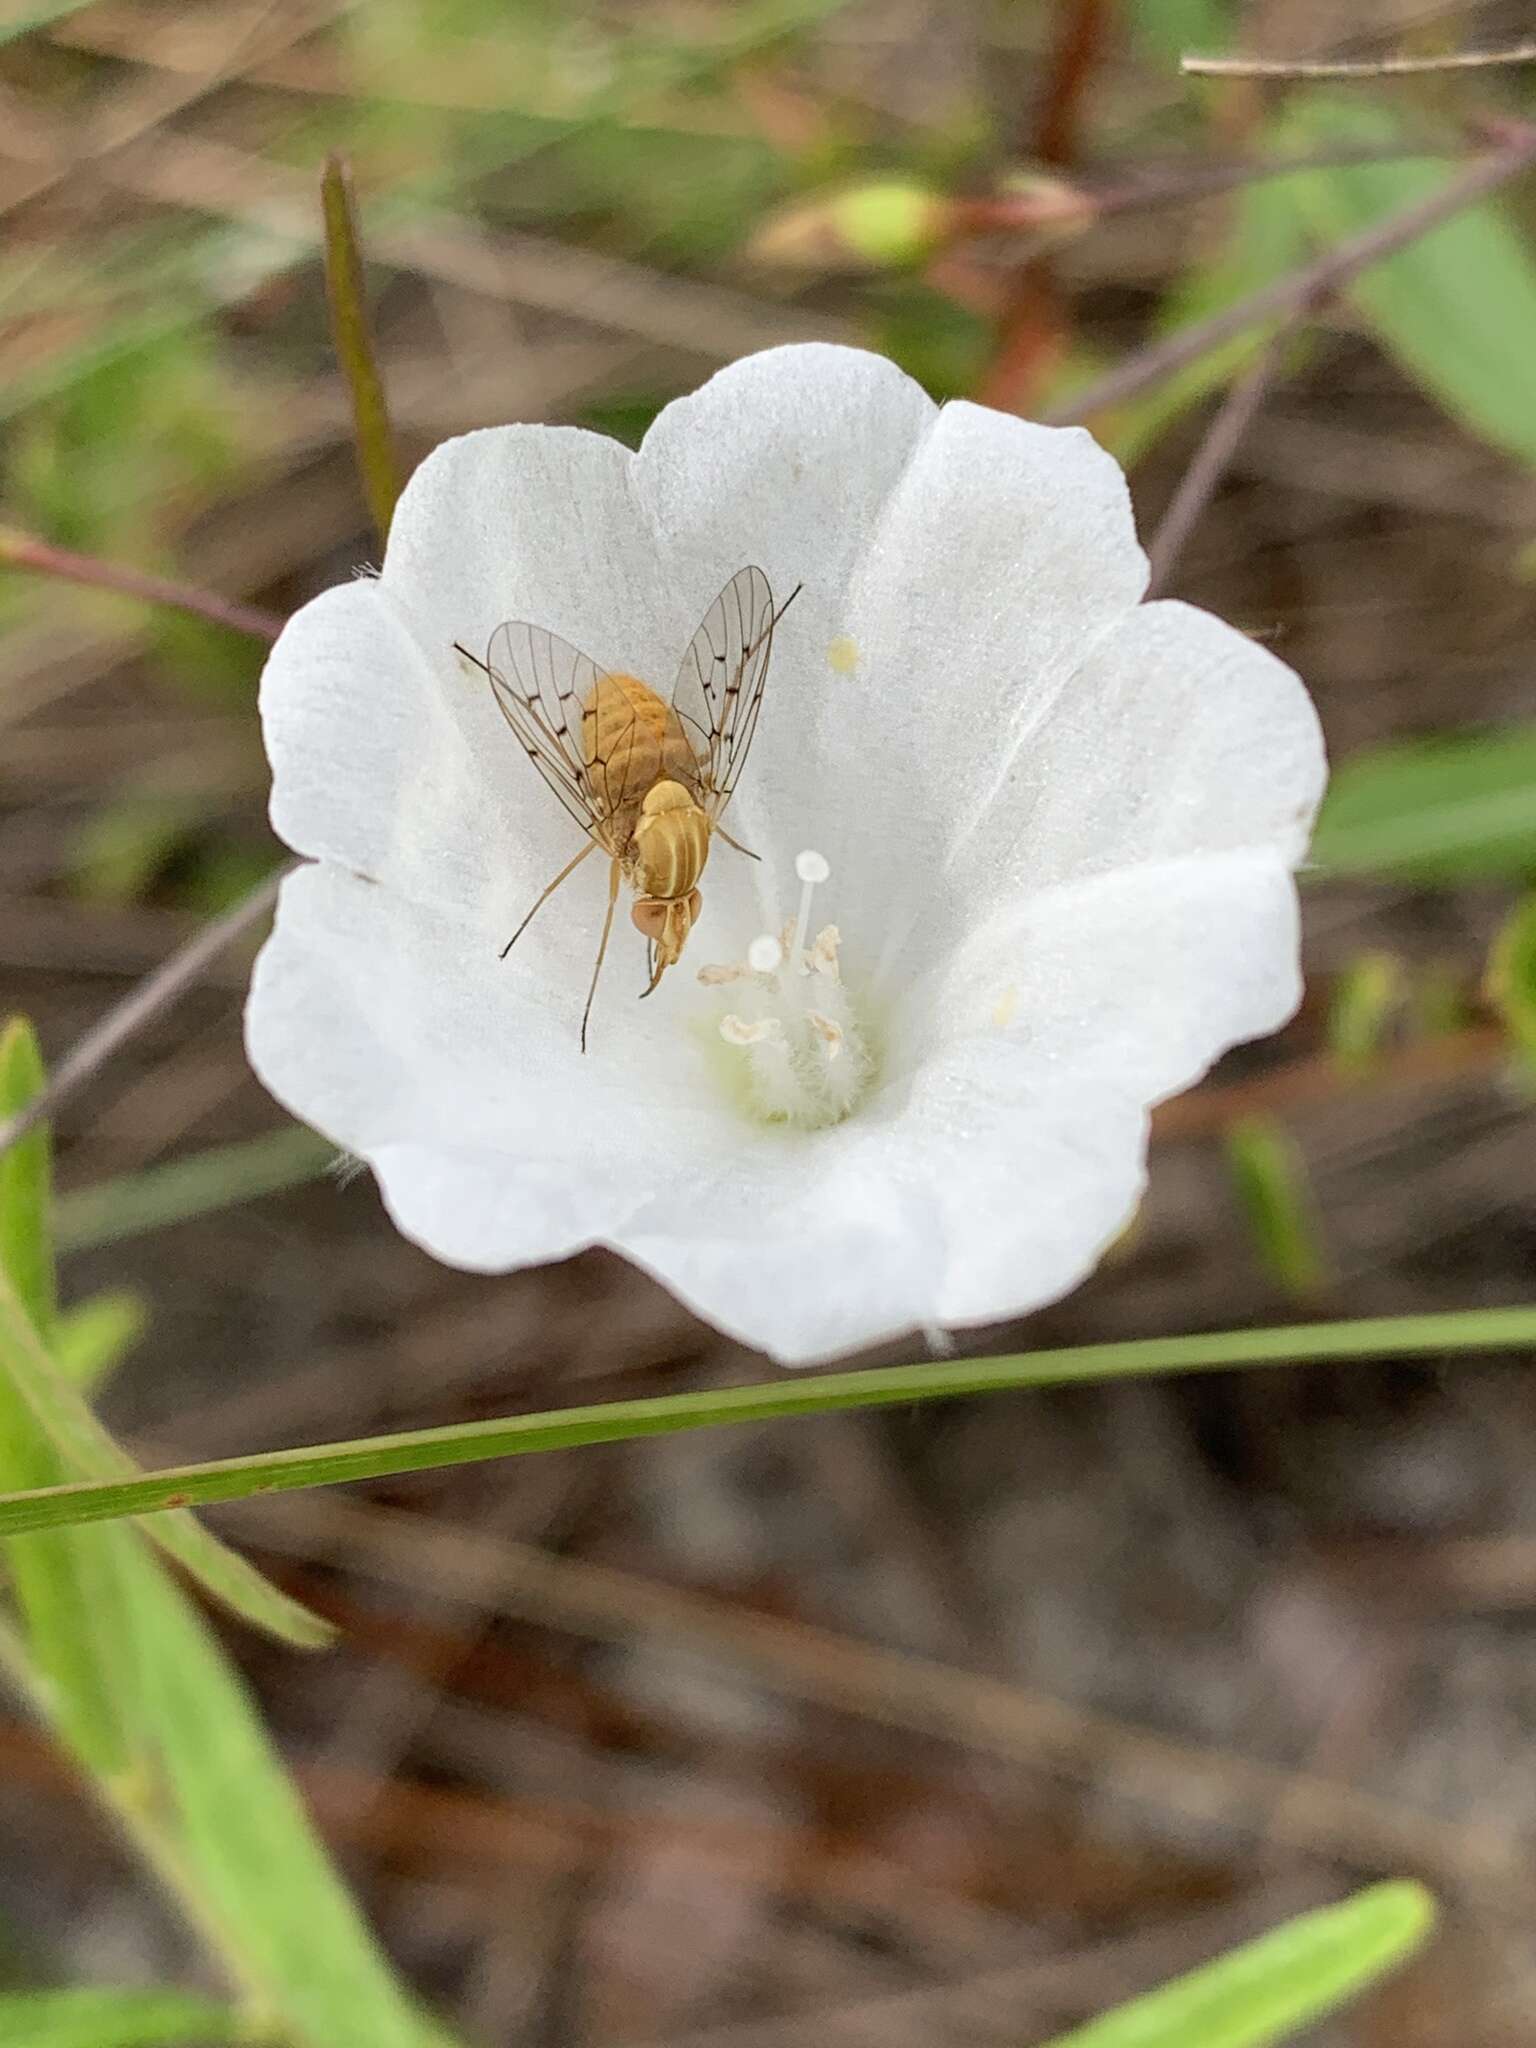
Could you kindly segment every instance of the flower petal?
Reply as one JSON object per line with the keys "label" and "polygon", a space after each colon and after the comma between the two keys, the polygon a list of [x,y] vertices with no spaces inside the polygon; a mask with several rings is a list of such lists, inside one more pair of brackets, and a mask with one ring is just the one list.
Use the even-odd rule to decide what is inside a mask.
{"label": "flower petal", "polygon": [[945,408],[888,502],[849,593],[846,630],[859,656],[845,683],[817,770],[831,788],[858,792],[857,802],[845,802],[837,845],[822,845],[853,901],[884,899],[892,908],[885,965],[898,981],[945,945],[944,878],[953,852],[991,807],[1011,761],[1047,717],[1089,648],[1123,619],[1141,596],[1147,573],[1120,467],[1081,429],[1048,429],[962,402]]}
{"label": "flower petal", "polygon": [[[516,1211],[479,1210],[468,1174],[456,1211],[422,1234],[430,1249],[455,1263],[511,1268],[597,1238],[695,1157],[738,1141],[723,1099],[700,1080],[697,1052],[658,1002],[634,1003],[634,973],[595,1011],[589,1054],[579,1051],[578,1024],[592,953],[584,944],[583,972],[558,981],[485,962],[476,927],[440,907],[422,907],[327,863],[303,868],[285,881],[275,931],[258,959],[245,1023],[249,1058],[267,1088],[296,1114],[379,1166],[390,1148],[424,1148],[501,1158],[504,1184],[520,1190]],[[542,1236],[525,1237],[531,1190],[544,1202]]]}
{"label": "flower petal", "polygon": [[846,593],[863,550],[937,412],[919,386],[884,358],[855,349],[812,344],[768,351],[736,363],[663,410],[647,435],[636,462],[635,486],[655,529],[664,589],[673,604],[668,680],[704,610],[736,568],[755,563],[766,572],[779,605],[803,585],[777,631],[761,719],[729,821],[732,833],[765,856],[759,875],[761,923],[775,924],[794,885],[790,864],[801,846],[822,844],[846,795],[836,779],[832,735],[846,709],[829,652],[846,629]]}
{"label": "flower petal", "polygon": [[919,1327],[1001,1322],[1058,1297],[1083,1278],[1131,1213],[1144,1182],[1147,1109],[1196,1078],[1230,1044],[1276,1027],[1298,1002],[1295,887],[1281,859],[1243,850],[1218,859],[1156,864],[1042,896],[975,939],[953,966],[928,1036],[890,1047],[890,1080],[842,1127],[683,1176],[611,1239],[708,1319],[787,1364],[809,1363]]}
{"label": "flower petal", "polygon": [[632,453],[609,437],[573,428],[509,426],[468,433],[439,445],[414,472],[396,508],[380,580],[406,618],[437,673],[450,682],[457,674],[451,651],[455,639],[482,656],[496,626],[507,620],[527,620],[574,643],[601,667],[626,670],[654,683],[669,660],[674,668],[682,645],[657,633],[656,553],[649,524],[634,495]]}
{"label": "flower petal", "polygon": [[1016,752],[992,804],[949,853],[951,876],[962,895],[990,903],[1144,861],[1268,845],[1291,865],[1301,860],[1327,773],[1322,738],[1312,702],[1292,670],[1231,626],[1184,603],[1165,601],[1137,607],[1095,643],[1027,744]]}

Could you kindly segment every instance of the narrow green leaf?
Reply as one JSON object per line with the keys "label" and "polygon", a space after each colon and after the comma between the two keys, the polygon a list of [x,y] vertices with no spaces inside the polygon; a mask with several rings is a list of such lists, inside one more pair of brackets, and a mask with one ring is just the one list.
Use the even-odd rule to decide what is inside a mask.
{"label": "narrow green leaf", "polygon": [[[1348,291],[1402,367],[1450,412],[1494,445],[1536,464],[1536,260],[1524,235],[1497,201],[1466,209],[1352,280]],[[1327,242],[1340,239],[1433,193],[1443,181],[1443,171],[1419,159],[1365,163],[1313,173],[1294,184],[1295,201]],[[1318,91],[1295,96],[1282,132],[1300,150],[1337,145],[1389,148],[1410,138],[1403,120],[1378,97]]]}
{"label": "narrow green leaf", "polygon": [[238,2012],[173,1990],[83,1989],[0,1995],[0,2048],[215,2048],[215,2044],[251,2042],[248,2024]]}
{"label": "narrow green leaf", "polygon": [[1277,1286],[1296,1299],[1314,1299],[1328,1282],[1328,1266],[1319,1240],[1304,1160],[1289,1133],[1274,1118],[1253,1116],[1236,1121],[1226,1133],[1227,1157],[1235,1188],[1261,1265]]}
{"label": "narrow green leaf", "polygon": [[117,1242],[320,1178],[337,1161],[337,1148],[302,1126],[290,1126],[259,1138],[210,1149],[133,1174],[102,1182],[59,1198],[55,1207],[55,1240],[60,1252],[77,1251]]}
{"label": "narrow green leaf", "polygon": [[386,541],[400,485],[393,435],[370,332],[364,278],[348,169],[342,157],[332,154],[325,163],[321,191],[325,238],[325,266],[334,345],[351,394],[356,454],[365,494],[381,549]]}
{"label": "narrow green leaf", "polygon": [[734,1423],[759,1422],[965,1395],[1140,1375],[1343,1359],[1536,1349],[1536,1305],[1139,1340],[1022,1355],[825,1374],[793,1374],[762,1384],[610,1403],[279,1451],[175,1468],[122,1481],[93,1482],[0,1497],[0,1535],[328,1484],[469,1463],[546,1450],[630,1440]]}
{"label": "narrow green leaf", "polygon": [[57,1367],[88,1399],[141,1338],[148,1323],[148,1309],[143,1297],[129,1290],[106,1290],[60,1313],[55,1325],[53,1357]]}
{"label": "narrow green leaf", "polygon": [[1330,1001],[1327,1029],[1328,1048],[1340,1071],[1353,1076],[1364,1075],[1375,1065],[1392,1020],[1404,1003],[1408,987],[1401,959],[1382,950],[1368,950],[1356,956],[1337,978]]}
{"label": "narrow green leaf", "polygon": [[209,1934],[272,2021],[272,2035],[287,2048],[432,2048],[442,2037],[414,2011],[312,1831],[300,1798],[270,1744],[246,1688],[189,1602],[151,1556],[141,1553],[123,1588],[123,1624],[139,1647],[144,1717],[157,1746],[145,1818],[171,1845],[177,1889],[205,1909]]}
{"label": "narrow green leaf", "polygon": [[[125,1479],[137,1469],[87,1406],[76,1387],[58,1371],[44,1349],[7,1277],[0,1273],[0,1368],[66,1469],[103,1479]],[[332,1629],[272,1585],[248,1563],[189,1515],[178,1514],[147,1532],[208,1591],[251,1622],[292,1643],[307,1647],[323,1646],[333,1639]]]}
{"label": "narrow green leaf", "polygon": [[[123,1770],[129,1754],[122,1647],[111,1630],[88,1618],[115,1612],[101,1547],[81,1542],[79,1532],[20,1538],[4,1547],[22,1619],[26,1650],[48,1690],[61,1731],[82,1761],[104,1774]],[[41,1123],[0,1158],[0,1283],[10,1292],[18,1320],[36,1342],[55,1325],[55,1290],[48,1215],[51,1173],[49,1129]],[[0,1484],[39,1487],[55,1486],[71,1474],[6,1374],[0,1370]],[[26,1108],[43,1086],[44,1070],[34,1033],[24,1020],[14,1019],[0,1036],[0,1123]]]}
{"label": "narrow green leaf", "polygon": [[[237,1989],[251,2048],[449,2048],[449,2037],[412,2008],[331,1867],[243,1683],[194,1607],[132,1527],[123,1526],[67,1532],[106,1566],[112,1596],[92,1619],[97,1634],[110,1630],[128,1651],[134,1742],[131,1769],[91,1775],[96,1793]],[[32,1698],[36,1710],[64,1733],[56,1690],[31,1671],[2,1629],[0,1657]]]}
{"label": "narrow green leaf", "polygon": [[[0,1267],[9,1277],[21,1306],[45,1342],[50,1335],[56,1309],[56,1285],[51,1237],[51,1148],[48,1128],[39,1126],[0,1156]],[[45,1071],[35,1034],[27,1020],[15,1016],[0,1031],[0,1125],[27,1106],[42,1089]]]}
{"label": "narrow green leaf", "polygon": [[1491,953],[1485,986],[1488,997],[1500,1014],[1511,1038],[1531,1070],[1536,1075],[1536,894],[1528,895],[1509,916],[1497,937]]}
{"label": "narrow green leaf", "polygon": [[1055,2040],[1048,2048],[1266,2048],[1333,2012],[1413,1954],[1425,1941],[1434,1921],[1434,1901],[1420,1884],[1399,1880],[1371,1887],[1339,1905],[1306,1913],[1220,1959]]}
{"label": "narrow green leaf", "polygon": [[1311,868],[1322,875],[1373,874],[1430,884],[1518,877],[1536,869],[1536,725],[1523,725],[1392,743],[1351,759],[1335,772],[1312,844]]}

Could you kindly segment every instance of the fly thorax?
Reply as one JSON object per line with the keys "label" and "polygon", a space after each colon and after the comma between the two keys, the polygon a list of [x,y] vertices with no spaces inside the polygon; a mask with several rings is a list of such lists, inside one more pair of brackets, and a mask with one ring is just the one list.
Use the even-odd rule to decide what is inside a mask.
{"label": "fly thorax", "polygon": [[677,782],[664,780],[653,785],[644,798],[632,839],[634,886],[641,895],[667,903],[689,897],[697,884],[709,852],[709,821],[691,793]]}

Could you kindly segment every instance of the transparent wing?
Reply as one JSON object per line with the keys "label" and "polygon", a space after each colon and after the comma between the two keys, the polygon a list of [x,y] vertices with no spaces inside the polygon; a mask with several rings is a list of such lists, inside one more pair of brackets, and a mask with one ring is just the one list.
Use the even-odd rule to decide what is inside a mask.
{"label": "transparent wing", "polygon": [[671,702],[699,758],[705,806],[712,818],[721,815],[733,792],[755,732],[768,668],[775,614],[771,589],[763,570],[751,565],[737,572],[710,606],[683,656]]}
{"label": "transparent wing", "polygon": [[582,744],[582,710],[592,699],[602,672],[592,660],[569,643],[539,627],[523,622],[507,622],[498,627],[492,636],[485,665],[498,706],[527,755],[576,822],[587,832],[597,835],[604,814],[590,782]]}

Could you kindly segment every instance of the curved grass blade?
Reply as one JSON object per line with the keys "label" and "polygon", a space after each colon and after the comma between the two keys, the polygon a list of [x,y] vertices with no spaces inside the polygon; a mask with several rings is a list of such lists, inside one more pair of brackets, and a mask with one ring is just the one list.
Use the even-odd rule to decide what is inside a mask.
{"label": "curved grass blade", "polygon": [[[99,1481],[127,1481],[137,1469],[86,1404],[76,1387],[57,1369],[34,1329],[7,1274],[0,1270],[0,1370],[67,1471],[82,1472]],[[331,1627],[268,1582],[258,1571],[189,1515],[178,1515],[146,1532],[211,1594],[249,1621],[300,1647],[322,1647],[334,1639]]]}
{"label": "curved grass blade", "polygon": [[0,2048],[214,2048],[214,2044],[251,2042],[249,2022],[239,2011],[173,1990],[81,1989],[0,1995]]}
{"label": "curved grass blade", "polygon": [[620,1441],[735,1423],[756,1422],[1008,1390],[1152,1374],[1354,1358],[1420,1356],[1452,1352],[1536,1350],[1536,1305],[1140,1340],[995,1358],[785,1377],[768,1383],[566,1409],[244,1456],[144,1474],[0,1496],[0,1535],[370,1478],[482,1461],[546,1450]]}
{"label": "curved grass blade", "polygon": [[1434,1922],[1434,1901],[1420,1884],[1399,1880],[1374,1886],[1339,1905],[1303,1914],[1257,1940],[1048,2044],[1048,2048],[1265,2048],[1329,2014],[1412,1954],[1426,1938]]}
{"label": "curved grass blade", "polygon": [[103,1181],[61,1197],[56,1204],[55,1238],[61,1254],[121,1241],[321,1178],[337,1162],[337,1148],[303,1126],[293,1125],[262,1136],[205,1150],[130,1174]]}

